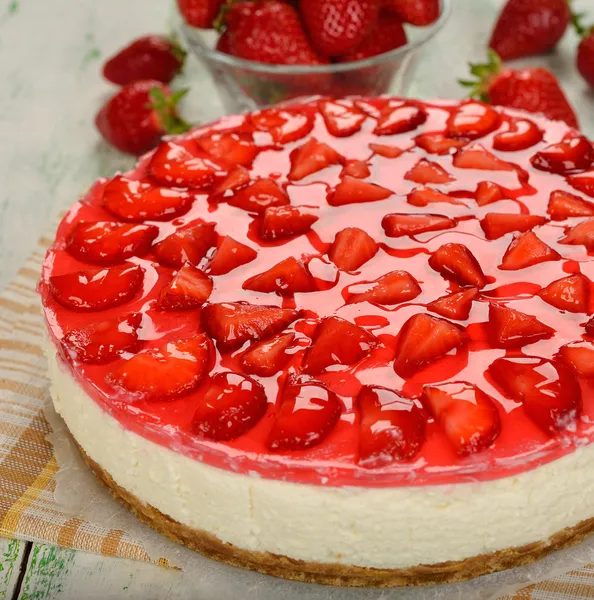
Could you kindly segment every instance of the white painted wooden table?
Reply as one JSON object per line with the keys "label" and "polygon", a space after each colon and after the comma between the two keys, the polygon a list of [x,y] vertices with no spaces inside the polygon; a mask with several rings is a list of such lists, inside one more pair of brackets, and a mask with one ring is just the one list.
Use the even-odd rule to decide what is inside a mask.
{"label": "white painted wooden table", "polygon": [[[92,123],[95,112],[112,89],[99,76],[100,63],[108,54],[139,34],[168,31],[172,5],[166,0],[1,0],[0,13],[0,186],[0,290],[9,281],[32,248],[36,239],[45,232],[60,211],[72,203],[97,176],[107,176],[132,164],[132,160],[110,149],[98,138]],[[94,600],[161,600],[177,597],[176,586],[183,574],[142,563],[119,560],[48,546],[0,539],[0,600],[78,600],[82,598]],[[410,93],[420,97],[460,97],[463,93],[455,81],[467,74],[466,62],[484,59],[484,46],[501,0],[454,0],[454,15],[424,58]],[[574,69],[575,36],[570,32],[554,56],[529,60],[525,64],[544,62],[558,74],[580,116],[583,130],[594,138],[594,94],[588,91]],[[182,84],[193,88],[186,107],[187,116],[194,121],[205,121],[218,116],[220,108],[213,83],[195,62],[187,67]],[[576,0],[576,8],[589,9],[594,22],[594,8],[589,0]]]}

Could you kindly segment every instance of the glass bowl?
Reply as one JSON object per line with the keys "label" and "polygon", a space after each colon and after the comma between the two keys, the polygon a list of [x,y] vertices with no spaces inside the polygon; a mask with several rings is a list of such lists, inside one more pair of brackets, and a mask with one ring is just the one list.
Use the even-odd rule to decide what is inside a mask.
{"label": "glass bowl", "polygon": [[441,0],[440,18],[428,27],[407,27],[408,43],[404,46],[378,56],[356,62],[316,66],[301,66],[271,65],[242,59],[217,51],[215,47],[217,38],[212,30],[202,30],[185,25],[178,14],[180,33],[189,49],[211,73],[226,112],[232,114],[249,111],[304,96],[345,96],[350,95],[373,96],[388,93],[399,95],[405,94],[419,59],[427,44],[444,25],[451,12],[451,0]]}

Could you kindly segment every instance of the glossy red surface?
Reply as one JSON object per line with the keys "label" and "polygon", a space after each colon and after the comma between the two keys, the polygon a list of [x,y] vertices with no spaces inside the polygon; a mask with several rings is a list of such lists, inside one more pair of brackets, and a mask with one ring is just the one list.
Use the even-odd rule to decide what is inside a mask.
{"label": "glossy red surface", "polygon": [[[238,132],[236,149],[232,138],[226,138],[228,156],[240,157],[252,181],[257,178],[270,179],[286,192],[291,205],[304,207],[317,218],[306,233],[264,241],[260,234],[264,208],[251,212],[232,205],[235,192],[213,193],[232,167],[219,154],[211,160],[200,150],[194,166],[185,164],[170,175],[165,167],[166,146],[159,153],[159,181],[176,181],[184,174],[195,178],[187,190],[161,193],[184,199],[184,207],[166,221],[170,203],[158,201],[159,220],[145,222],[159,229],[152,248],[175,231],[197,220],[215,223],[220,245],[224,235],[258,252],[256,258],[222,275],[211,275],[214,284],[209,303],[238,302],[298,309],[301,316],[285,329],[295,335],[282,371],[266,377],[249,375],[263,386],[269,404],[265,414],[238,438],[220,443],[202,436],[192,422],[208,388],[208,378],[184,396],[169,400],[143,400],[111,385],[109,376],[134,355],[125,352],[114,361],[95,365],[78,362],[59,344],[69,330],[134,312],[142,313],[138,351],[202,333],[201,310],[161,311],[156,302],[177,269],[159,264],[153,251],[125,259],[144,268],[142,290],[124,304],[97,312],[80,312],[60,305],[50,292],[49,278],[92,267],[69,253],[66,240],[78,222],[123,221],[104,207],[105,179],[96,183],[84,199],[74,205],[61,224],[53,248],[48,252],[40,285],[49,330],[64,364],[90,396],[125,427],[149,439],[205,463],[231,471],[312,484],[380,486],[433,484],[492,479],[518,473],[555,459],[594,439],[594,384],[581,376],[582,410],[565,429],[553,434],[538,426],[520,402],[506,398],[484,373],[497,358],[520,356],[553,358],[564,344],[591,340],[583,328],[594,308],[590,293],[586,313],[565,312],[544,301],[538,293],[552,282],[571,274],[582,273],[593,286],[594,266],[585,246],[559,243],[568,228],[582,221],[583,216],[551,221],[547,209],[551,192],[562,191],[586,200],[562,175],[533,168],[531,158],[549,145],[559,143],[570,130],[563,124],[499,109],[501,120],[492,119],[484,136],[466,122],[478,110],[464,107],[463,122],[473,141],[457,133],[455,140],[447,138],[446,123],[459,109],[457,102],[408,103],[399,111],[390,111],[403,103],[397,99],[357,100],[367,117],[347,136],[331,136],[313,101],[307,106],[251,117],[231,117],[184,135],[183,147],[199,147],[193,141],[217,129]],[[341,400],[341,415],[327,435],[303,451],[279,450],[267,444],[287,376],[300,373],[318,322],[331,315],[352,322],[376,337],[362,348],[363,357],[351,365],[333,364],[314,376]],[[428,260],[437,249],[448,243],[463,244],[477,261],[485,277],[464,321],[451,321],[464,330],[464,344],[403,380],[393,367],[401,327],[414,314],[427,313],[430,302],[464,289],[465,281],[442,266],[432,269]],[[363,385],[382,386],[414,400],[426,419],[425,439],[413,459],[381,461],[376,469],[358,465],[360,418],[357,396]],[[421,402],[423,386],[451,381],[470,383],[492,398],[499,414],[501,430],[489,447],[461,456]],[[488,241],[480,220],[492,213],[540,215],[548,220],[531,230],[561,257],[517,270],[504,270],[499,267],[514,235],[513,231]],[[492,342],[487,325],[490,302],[497,302],[533,316],[555,332],[548,338],[507,350]],[[359,227],[379,245],[376,254],[353,272],[339,271],[326,255],[337,233],[348,227]],[[267,292],[242,289],[245,281],[292,257],[304,263],[312,277],[306,281],[309,291],[292,293]],[[406,271],[412,275],[422,290],[400,304],[376,304],[353,300],[352,294],[368,291],[370,283],[393,271]],[[312,136],[336,150],[342,162],[290,181],[291,153]],[[392,213],[425,214],[453,219],[456,227],[434,227],[412,236],[389,237],[384,229]],[[543,139],[520,151],[504,152],[493,149],[493,137],[507,131],[518,132],[517,118],[527,119],[543,132]],[[234,352],[213,352],[211,375],[227,371],[242,372],[242,355],[254,343],[248,342]],[[413,112],[427,117],[407,120],[407,132],[390,135],[376,118]],[[357,181],[372,183],[391,192],[388,197],[366,202],[350,184]],[[427,186],[446,195],[444,202],[435,193],[427,204],[411,203],[410,196],[430,170]],[[149,180],[147,155],[126,178]],[[497,182],[503,193],[477,203],[476,190],[490,194],[494,189],[482,182]],[[347,161],[362,161],[369,168],[355,171],[363,180],[342,170]],[[340,203],[328,201],[345,177],[351,181]],[[207,272],[215,250],[213,246],[196,265]],[[434,164],[413,170],[414,177],[406,177],[421,159]],[[245,197],[246,176],[235,179]],[[196,189],[197,168],[205,189]],[[124,198],[117,208],[129,217]],[[257,149],[244,149],[251,136]],[[490,153],[475,160],[482,147]],[[188,210],[185,201],[187,193],[193,198]]]}

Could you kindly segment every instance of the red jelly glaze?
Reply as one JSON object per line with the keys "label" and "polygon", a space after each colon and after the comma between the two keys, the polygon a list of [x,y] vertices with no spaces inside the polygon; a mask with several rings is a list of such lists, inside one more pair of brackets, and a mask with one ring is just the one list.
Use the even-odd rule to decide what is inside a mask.
{"label": "red jelly glaze", "polygon": [[[568,274],[581,273],[594,282],[594,264],[583,245],[559,244],[567,229],[584,219],[551,220],[546,208],[551,193],[558,190],[585,197],[569,186],[564,176],[535,169],[530,162],[535,153],[561,141],[570,130],[565,125],[515,111],[496,109],[502,115],[498,126],[475,141],[457,137],[449,152],[431,154],[414,142],[425,134],[447,135],[447,123],[460,107],[456,102],[415,103],[427,117],[410,131],[379,137],[373,133],[387,106],[402,106],[401,98],[345,100],[356,105],[367,117],[350,136],[334,137],[327,129],[315,101],[282,109],[283,130],[291,134],[279,137],[278,128],[265,131],[274,114],[229,117],[181,136],[185,142],[219,130],[251,135],[258,152],[252,164],[245,165],[251,182],[259,178],[273,179],[287,194],[292,206],[307,207],[318,218],[307,233],[264,242],[258,233],[262,217],[226,202],[235,192],[212,193],[227,173],[216,173],[211,188],[191,191],[195,198],[187,213],[168,221],[146,221],[160,230],[152,247],[175,231],[196,220],[215,224],[220,246],[222,236],[229,236],[257,252],[257,257],[225,274],[213,276],[214,286],[209,302],[243,302],[301,310],[299,317],[283,331],[295,335],[284,369],[269,377],[249,376],[263,386],[269,403],[266,413],[252,428],[231,441],[217,442],[195,434],[192,423],[206,383],[187,395],[171,400],[139,400],[110,386],[105,377],[133,355],[127,352],[108,364],[81,364],[61,349],[60,341],[69,330],[134,312],[142,313],[138,351],[202,333],[201,308],[179,312],[158,310],[157,300],[177,270],[159,265],[153,251],[126,259],[144,268],[143,289],[122,305],[96,313],[76,312],[57,303],[50,293],[49,277],[91,268],[66,250],[68,237],[76,223],[118,220],[101,205],[106,179],[96,183],[82,201],[76,203],[61,223],[53,247],[48,251],[40,286],[48,327],[62,362],[91,397],[126,428],[157,443],[212,466],[238,473],[255,473],[263,477],[319,485],[399,486],[436,484],[495,479],[522,472],[572,452],[577,446],[594,441],[594,382],[581,378],[582,410],[573,427],[554,435],[546,433],[531,419],[520,402],[505,397],[484,374],[498,357],[533,356],[552,359],[563,345],[589,339],[584,326],[594,308],[594,294],[590,294],[588,314],[564,312],[540,299],[538,291]],[[363,385],[383,386],[418,402],[424,385],[460,380],[476,386],[495,401],[501,423],[501,432],[488,448],[468,456],[458,455],[430,414],[426,413],[426,438],[417,454],[409,460],[394,460],[376,469],[363,468],[357,462],[361,417],[356,399]],[[285,382],[293,374],[298,375],[318,322],[329,316],[338,316],[368,331],[376,340],[358,363],[333,365],[314,377],[340,398],[342,414],[328,435],[319,443],[304,450],[271,450],[267,443]],[[487,282],[473,302],[468,319],[454,323],[465,330],[466,344],[404,380],[396,374],[393,365],[401,327],[413,314],[428,313],[427,305],[441,297],[467,289],[431,268],[427,260],[439,247],[449,243],[462,244],[478,260]],[[479,223],[489,212],[540,215],[548,220],[533,230],[562,258],[509,272],[497,268],[515,233],[488,241]],[[554,330],[554,335],[518,349],[504,349],[491,346],[486,326],[490,302],[498,302],[533,316]],[[343,291],[354,283],[372,282],[394,270],[410,272],[421,288],[420,295],[399,304],[346,303]],[[319,290],[284,296],[243,289],[244,281],[290,257],[302,260]],[[360,227],[379,244],[378,252],[354,272],[339,270],[326,256],[337,233],[348,227]],[[343,165],[355,160],[365,162],[371,173],[362,180],[392,191],[389,197],[375,201],[331,206],[328,201],[343,176]],[[404,177],[424,157],[451,175],[451,180],[429,186],[456,199],[456,203],[434,202],[420,208],[407,202],[407,196],[420,185]],[[313,137],[337,151],[343,164],[331,165],[294,182],[289,180],[291,152]],[[381,223],[386,214],[437,214],[452,219],[456,227],[400,237],[387,237]],[[543,132],[543,139],[520,151],[502,153],[493,148],[494,135],[510,130],[513,119],[528,119]],[[479,144],[496,157],[519,168],[504,170],[483,170],[454,167],[453,155],[465,143]],[[229,353],[213,349],[211,377],[220,372],[242,373],[242,357],[253,341]],[[502,199],[481,207],[474,198],[478,184],[493,181],[502,189]],[[126,177],[148,180],[149,154]],[[391,155],[382,155],[371,148],[377,143],[399,149]],[[217,249],[214,245],[197,267],[205,269]]]}

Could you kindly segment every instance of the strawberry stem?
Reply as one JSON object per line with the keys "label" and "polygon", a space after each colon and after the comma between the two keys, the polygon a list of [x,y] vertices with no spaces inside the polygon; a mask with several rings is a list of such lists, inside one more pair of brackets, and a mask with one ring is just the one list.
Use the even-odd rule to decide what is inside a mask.
{"label": "strawberry stem", "polygon": [[182,98],[189,92],[189,89],[182,89],[167,96],[162,88],[158,87],[154,87],[150,90],[149,94],[153,101],[149,105],[157,114],[160,124],[166,134],[179,134],[187,132],[191,129],[191,125],[180,116],[177,111],[177,105]]}
{"label": "strawberry stem", "polygon": [[478,99],[484,101],[488,101],[488,92],[489,83],[495,75],[501,71],[502,66],[502,62],[498,54],[489,48],[488,55],[489,59],[487,63],[469,63],[471,74],[477,79],[457,80],[461,86],[470,88],[469,97]]}
{"label": "strawberry stem", "polygon": [[216,31],[220,33],[224,32],[226,27],[225,18],[227,13],[231,7],[237,0],[228,0],[221,5],[220,10],[217,16],[213,22],[213,27]]}
{"label": "strawberry stem", "polygon": [[168,37],[172,47],[171,52],[175,58],[177,58],[180,63],[180,71],[184,64],[187,54],[185,50],[182,46],[179,40],[179,38],[175,33]]}

